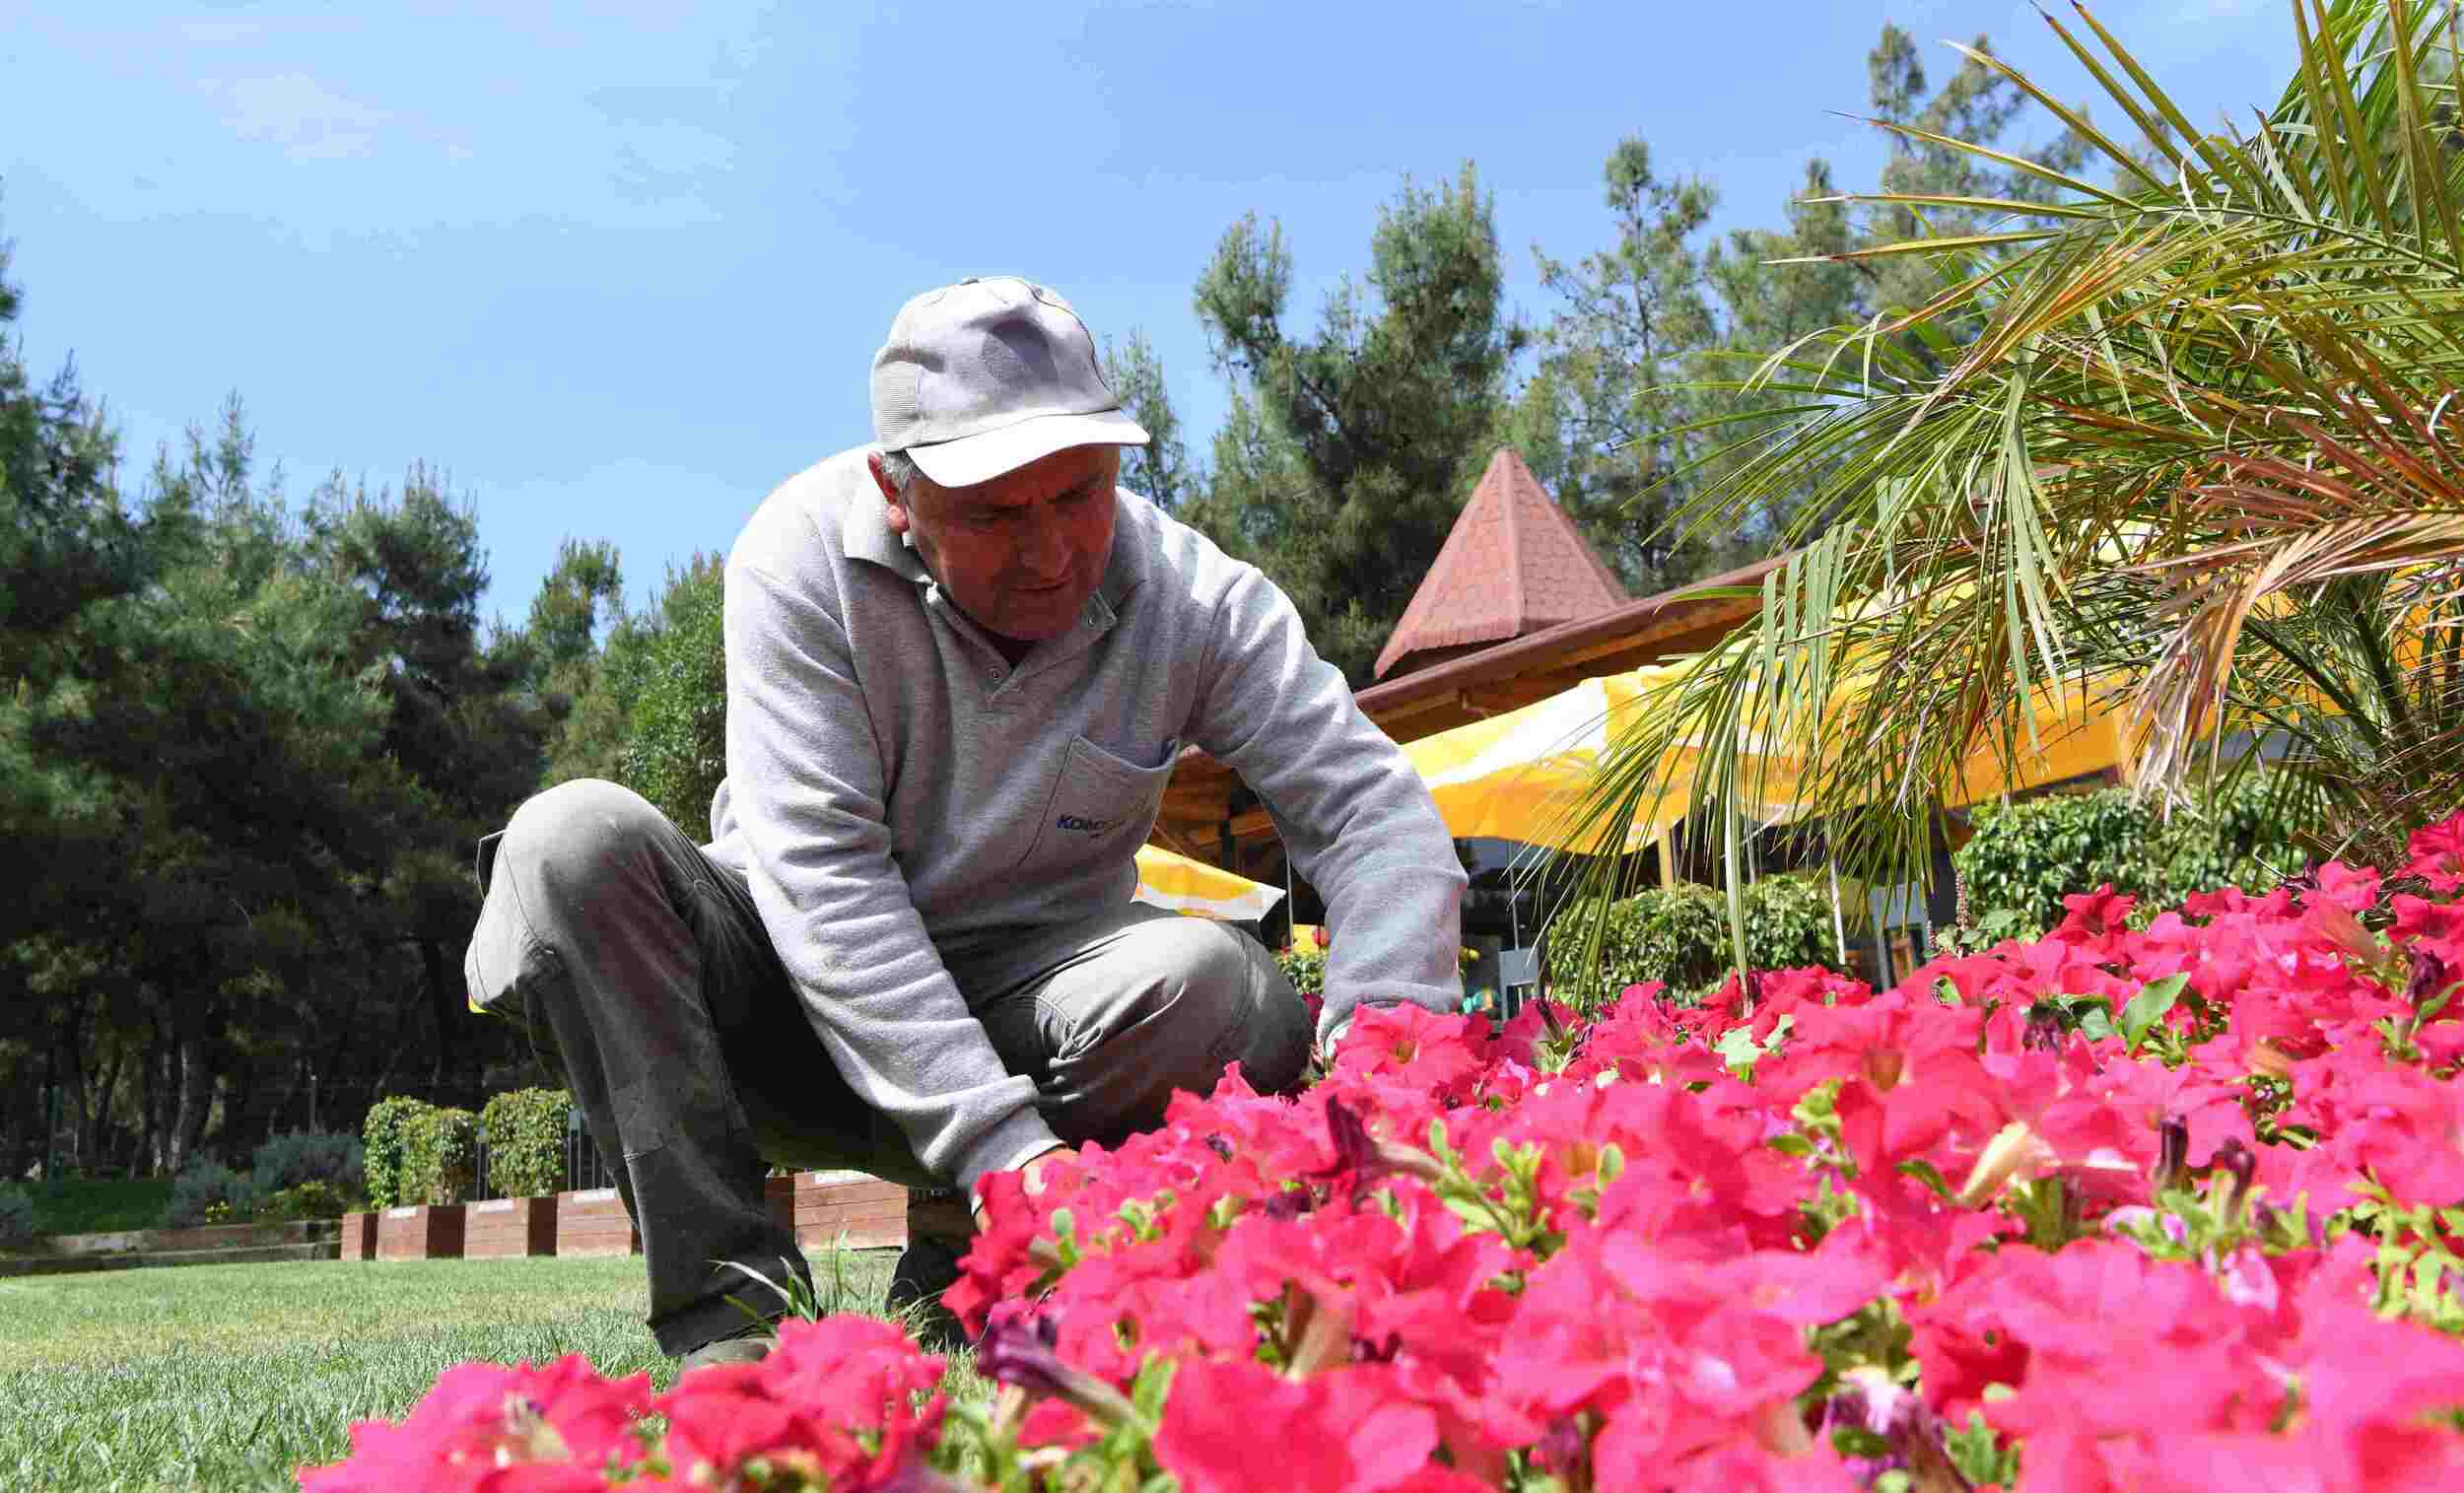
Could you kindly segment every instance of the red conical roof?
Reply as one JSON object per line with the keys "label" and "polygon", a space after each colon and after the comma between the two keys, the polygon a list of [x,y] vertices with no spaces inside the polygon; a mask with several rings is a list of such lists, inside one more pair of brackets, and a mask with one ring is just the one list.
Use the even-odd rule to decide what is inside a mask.
{"label": "red conical roof", "polygon": [[1506,641],[1540,629],[1600,614],[1629,601],[1626,591],[1512,447],[1499,447],[1377,661],[1374,674],[1383,680],[1406,656]]}

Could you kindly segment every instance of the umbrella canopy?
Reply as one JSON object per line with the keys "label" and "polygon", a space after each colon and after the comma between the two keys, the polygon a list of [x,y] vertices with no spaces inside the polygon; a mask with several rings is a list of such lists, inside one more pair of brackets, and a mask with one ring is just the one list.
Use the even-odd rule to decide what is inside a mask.
{"label": "umbrella canopy", "polygon": [[[1592,850],[1597,847],[1580,843],[1569,814],[1596,778],[1612,741],[1625,730],[1661,681],[1675,676],[1675,670],[1654,666],[1589,680],[1533,705],[1454,728],[1405,745],[1403,751],[1430,789],[1450,833],[1462,838],[1498,838],[1561,848]],[[1681,790],[1664,799],[1655,822],[1634,825],[1626,850],[1647,846],[1663,826],[1683,816],[1684,796]]]}
{"label": "umbrella canopy", "polygon": [[[1571,813],[1595,780],[1611,744],[1652,709],[1656,693],[1682,674],[1679,668],[1661,664],[1590,680],[1527,707],[1405,744],[1404,752],[1427,784],[1451,833],[1464,838],[1498,838],[1563,849],[1597,852]],[[2039,691],[2032,705],[2034,745],[2022,730],[2016,759],[2001,763],[1990,740],[1973,751],[1946,795],[1951,808],[2111,768],[2129,760],[2127,709],[2111,692],[2075,681]],[[1762,798],[1748,810],[1763,823],[1787,822],[1803,812],[1805,763],[1792,754],[1757,755],[1740,764],[1740,783],[1759,781]],[[1663,764],[1668,791],[1630,828],[1623,850],[1638,850],[1685,815],[1697,754],[1681,747],[1675,761]]]}
{"label": "umbrella canopy", "polygon": [[1135,855],[1138,879],[1135,900],[1184,913],[1197,914],[1227,920],[1253,921],[1265,916],[1284,894],[1281,889],[1259,883],[1152,845],[1140,847]]}

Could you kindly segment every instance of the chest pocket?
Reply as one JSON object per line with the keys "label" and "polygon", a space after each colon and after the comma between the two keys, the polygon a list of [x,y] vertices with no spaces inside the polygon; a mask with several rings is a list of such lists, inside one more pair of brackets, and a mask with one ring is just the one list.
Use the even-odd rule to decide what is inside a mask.
{"label": "chest pocket", "polygon": [[1055,791],[1043,814],[1036,837],[1021,863],[1022,868],[1059,871],[1121,855],[1142,843],[1152,828],[1179,745],[1177,739],[1163,744],[1159,766],[1139,766],[1080,737],[1070,742]]}

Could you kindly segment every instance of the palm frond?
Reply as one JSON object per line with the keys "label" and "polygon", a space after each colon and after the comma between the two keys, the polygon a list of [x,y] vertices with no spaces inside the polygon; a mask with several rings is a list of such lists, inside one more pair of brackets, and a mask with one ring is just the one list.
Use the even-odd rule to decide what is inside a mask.
{"label": "palm frond", "polygon": [[1873,194],[1852,199],[1953,210],[1968,229],[1832,256],[1934,259],[1942,288],[1921,305],[1780,348],[1745,378],[1703,385],[1783,400],[1698,465],[1708,480],[1671,520],[1682,535],[1715,533],[1784,506],[1799,514],[1798,553],[1766,580],[1758,619],[1684,666],[1656,713],[1622,742],[1583,810],[1605,842],[1674,800],[1721,846],[1732,885],[1748,871],[1745,818],[1820,817],[1842,870],[1867,880],[1909,880],[1932,854],[1936,806],[1983,763],[2018,764],[2038,753],[2045,701],[2125,701],[2135,783],[2161,796],[2213,767],[2228,734],[2267,732],[2307,789],[2348,819],[2452,808],[2464,769],[2464,137],[2455,130],[2457,0],[2294,0],[2298,67],[2278,101],[2249,126],[2204,133],[2087,8],[2051,28],[2154,152],[2142,161],[2017,70],[1989,61],[2111,160],[2117,187],[1905,125],[1902,134],[2057,186],[2056,202]]}

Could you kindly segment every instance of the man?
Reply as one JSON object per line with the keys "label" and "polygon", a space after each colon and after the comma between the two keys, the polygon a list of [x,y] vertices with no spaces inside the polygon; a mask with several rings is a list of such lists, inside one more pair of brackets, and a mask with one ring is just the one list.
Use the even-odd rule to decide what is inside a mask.
{"label": "man", "polygon": [[1298,998],[1255,939],[1133,903],[1133,852],[1150,832],[1176,753],[1193,743],[1227,761],[1262,798],[1342,932],[1317,1036],[1336,1038],[1362,1000],[1453,1007],[1463,874],[1424,786],[1307,643],[1290,603],[1262,577],[1116,484],[1121,446],[1148,440],[1105,385],[1087,328],[1053,291],[1000,277],[920,295],[900,311],[871,369],[875,446],[845,452],[788,480],[756,510],[725,567],[726,778],[712,807],[713,844],[699,848],[636,794],[609,782],[569,782],[530,799],[479,853],[485,903],[466,967],[475,1005],[518,1012],[556,1054],[644,1238],[653,1335],[688,1364],[757,1358],[767,1345],[728,1297],[759,1297],[743,1271],[802,1270],[793,1240],[765,1209],[764,1163],[854,1168],[911,1186],[908,1244],[892,1300],[935,1305],[964,1249],[977,1179],[1158,1123],[1174,1088],[1207,1092],[1232,1061],[1263,1091],[1300,1080],[1313,1037]]}

